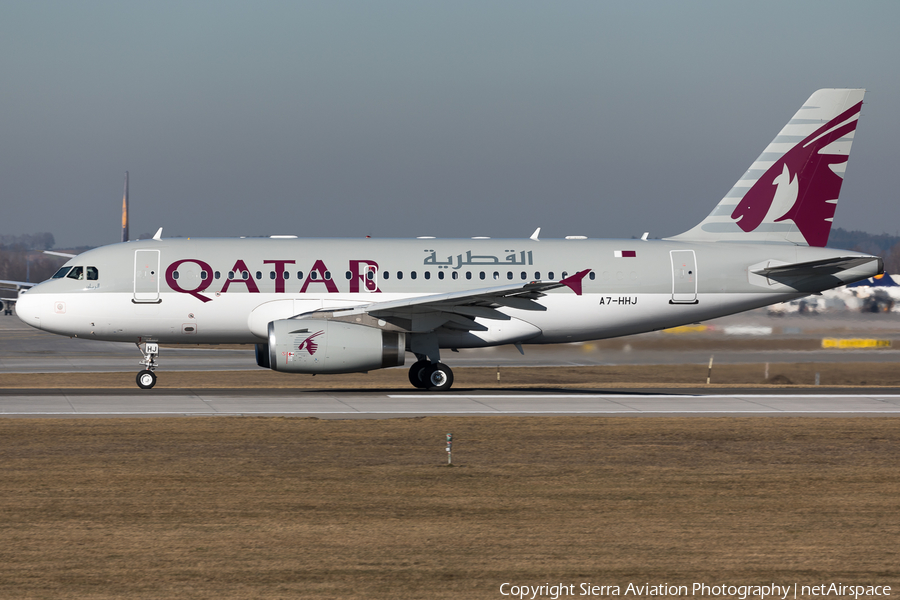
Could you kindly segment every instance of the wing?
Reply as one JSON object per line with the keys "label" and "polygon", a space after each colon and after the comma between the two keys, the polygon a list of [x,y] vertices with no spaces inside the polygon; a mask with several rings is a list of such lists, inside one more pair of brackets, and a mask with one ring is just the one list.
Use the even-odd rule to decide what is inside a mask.
{"label": "wing", "polygon": [[515,284],[450,293],[419,296],[397,300],[378,302],[347,308],[327,308],[302,314],[297,317],[315,317],[369,324],[364,322],[379,320],[389,323],[399,330],[410,332],[429,332],[441,327],[466,331],[487,331],[487,327],[476,322],[476,318],[499,320],[511,320],[509,316],[497,309],[506,307],[522,310],[545,311],[546,307],[536,301],[550,290],[567,287],[578,295],[582,294],[582,280],[591,270],[587,269],[559,281],[546,282],[534,281],[523,284]]}
{"label": "wing", "polygon": [[0,280],[0,286],[14,287],[16,290],[25,288],[29,288],[37,285],[36,283],[15,281],[9,280]]}
{"label": "wing", "polygon": [[[11,280],[0,280],[0,288],[3,292],[16,293],[20,290],[27,289],[36,285],[35,283],[15,281]],[[5,297],[4,293],[4,297],[0,297],[0,310],[2,310],[3,303],[13,305],[17,302],[17,298]]]}

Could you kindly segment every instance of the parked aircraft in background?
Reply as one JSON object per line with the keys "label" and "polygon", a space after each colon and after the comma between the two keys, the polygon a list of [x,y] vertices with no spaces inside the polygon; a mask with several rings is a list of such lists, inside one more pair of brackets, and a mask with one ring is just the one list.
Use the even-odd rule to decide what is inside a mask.
{"label": "parked aircraft in background", "polygon": [[685,233],[666,239],[589,240],[491,239],[300,239],[293,236],[241,239],[163,239],[160,232],[152,239],[93,249],[67,262],[53,278],[20,296],[19,318],[34,327],[67,336],[136,343],[145,357],[136,383],[144,389],[155,385],[159,343],[253,343],[259,366],[292,373],[350,373],[403,365],[408,351],[417,357],[408,374],[414,387],[446,391],[453,383],[453,371],[442,360],[441,351],[509,344],[545,344],[617,337],[692,323],[809,295],[882,273],[882,259],[862,253],[825,248],[863,100],[864,89],[822,89],[813,94],[706,218]]}

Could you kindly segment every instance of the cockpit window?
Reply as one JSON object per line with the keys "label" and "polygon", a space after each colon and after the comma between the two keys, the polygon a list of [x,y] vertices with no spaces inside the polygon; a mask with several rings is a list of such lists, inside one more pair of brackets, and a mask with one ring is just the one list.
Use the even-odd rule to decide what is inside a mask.
{"label": "cockpit window", "polygon": [[72,267],[65,266],[61,268],[52,276],[52,279],[63,278],[68,272],[71,268]]}
{"label": "cockpit window", "polygon": [[77,266],[70,271],[66,277],[71,279],[80,280],[84,279],[83,267]]}
{"label": "cockpit window", "polygon": [[97,268],[93,266],[87,266],[86,269],[87,280],[98,280],[99,276],[99,272]]}

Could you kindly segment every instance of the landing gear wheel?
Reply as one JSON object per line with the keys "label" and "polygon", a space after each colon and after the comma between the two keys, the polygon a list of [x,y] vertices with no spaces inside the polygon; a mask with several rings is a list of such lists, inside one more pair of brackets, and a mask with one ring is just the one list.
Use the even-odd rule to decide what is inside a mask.
{"label": "landing gear wheel", "polygon": [[157,376],[151,371],[146,369],[139,372],[136,377],[136,381],[138,386],[142,389],[148,389],[153,388],[157,380]]}
{"label": "landing gear wheel", "polygon": [[453,382],[453,374],[451,369],[446,365],[442,363],[434,363],[424,373],[424,377],[427,389],[430,391],[439,392],[449,390]]}
{"label": "landing gear wheel", "polygon": [[410,367],[408,374],[410,383],[415,387],[421,389],[428,387],[425,378],[426,369],[431,366],[431,362],[427,360],[419,360]]}

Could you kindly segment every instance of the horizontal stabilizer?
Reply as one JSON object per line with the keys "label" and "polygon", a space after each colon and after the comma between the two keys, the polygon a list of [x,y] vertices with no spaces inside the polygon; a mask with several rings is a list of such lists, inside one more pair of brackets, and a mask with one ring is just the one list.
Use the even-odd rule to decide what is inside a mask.
{"label": "horizontal stabilizer", "polygon": [[769,277],[798,277],[836,274],[870,262],[874,260],[882,260],[877,257],[871,256],[855,256],[851,257],[838,257],[808,262],[776,265],[753,270],[753,274]]}

